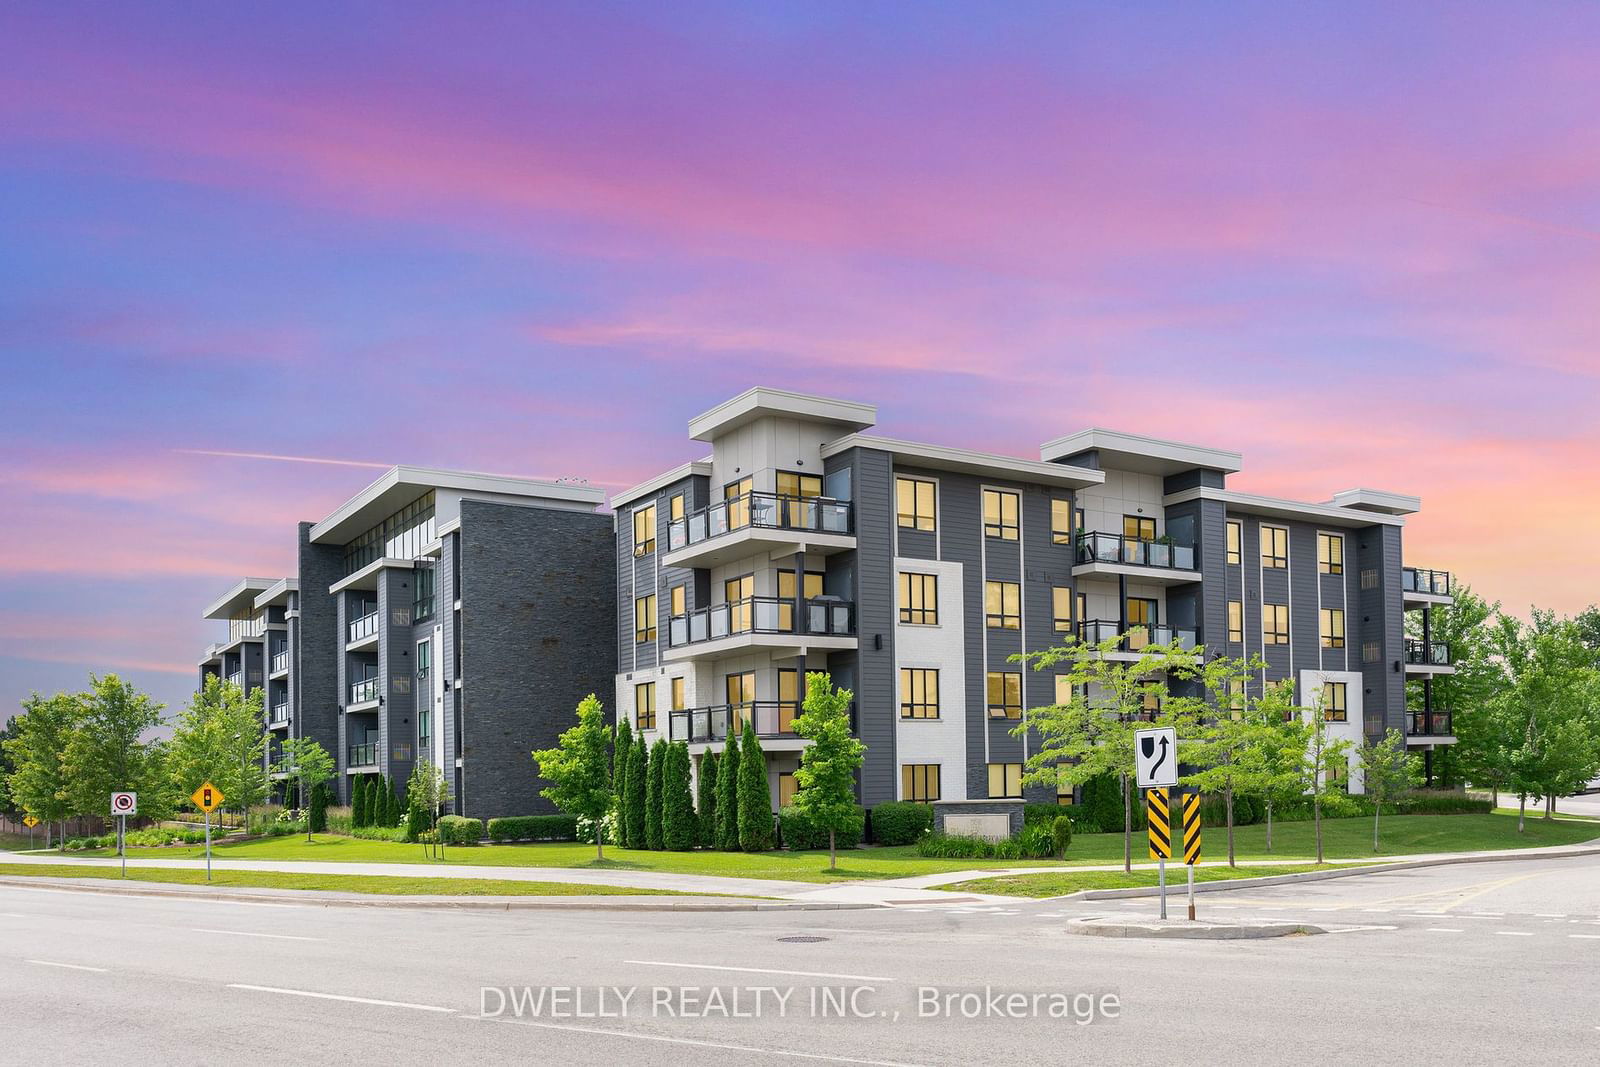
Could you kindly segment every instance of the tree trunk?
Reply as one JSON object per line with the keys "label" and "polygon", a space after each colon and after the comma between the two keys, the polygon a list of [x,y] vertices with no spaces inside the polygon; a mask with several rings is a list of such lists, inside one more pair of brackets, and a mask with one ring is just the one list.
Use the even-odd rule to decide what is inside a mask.
{"label": "tree trunk", "polygon": [[1499,802],[1500,798],[1499,796],[1500,792],[1498,784],[1497,782],[1493,788],[1493,805],[1496,809],[1500,806]]}
{"label": "tree trunk", "polygon": [[1234,829],[1233,791],[1230,783],[1225,790],[1225,801],[1227,826],[1228,860],[1230,867],[1236,867]]}
{"label": "tree trunk", "polygon": [[1547,821],[1553,820],[1555,801],[1555,797],[1551,795],[1546,797],[1546,808],[1544,818]]}
{"label": "tree trunk", "polygon": [[1379,849],[1379,820],[1381,812],[1381,803],[1375,801],[1373,848],[1375,854]]}
{"label": "tree trunk", "polygon": [[1124,867],[1125,873],[1131,873],[1131,797],[1127,773],[1123,772],[1121,776],[1121,780],[1124,803]]}
{"label": "tree trunk", "polygon": [[1266,826],[1265,843],[1266,851],[1272,852],[1273,801],[1269,792],[1266,799]]}
{"label": "tree trunk", "polygon": [[1324,857],[1320,820],[1320,792],[1314,795],[1314,821],[1316,856],[1316,861],[1319,865],[1323,863]]}
{"label": "tree trunk", "polygon": [[835,831],[830,827],[829,834],[830,871],[836,870],[836,846]]}
{"label": "tree trunk", "polygon": [[1525,820],[1526,798],[1525,794],[1519,797],[1519,815],[1517,828],[1519,833],[1524,832]]}
{"label": "tree trunk", "polygon": [[599,821],[596,821],[596,830],[597,862],[602,862],[604,858],[603,853],[603,827]]}

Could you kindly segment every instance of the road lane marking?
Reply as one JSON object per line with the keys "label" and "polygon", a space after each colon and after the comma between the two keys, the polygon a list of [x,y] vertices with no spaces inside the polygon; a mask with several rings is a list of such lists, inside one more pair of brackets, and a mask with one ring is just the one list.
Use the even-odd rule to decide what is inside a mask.
{"label": "road lane marking", "polygon": [[1535,917],[1558,919],[1567,917],[1566,913],[1535,913]]}
{"label": "road lane marking", "polygon": [[274,939],[308,942],[321,941],[325,939],[314,937],[226,930],[203,928],[190,928],[194,932],[235,936]]}
{"label": "road lane marking", "polygon": [[1391,931],[1399,928],[1393,925],[1361,925],[1332,929],[1327,932],[1336,934],[1339,933],[1368,931],[1378,930]]}
{"label": "road lane marking", "polygon": [[658,961],[624,960],[625,964],[689,969],[708,970],[823,978],[830,978],[874,982],[892,982],[898,980],[891,977],[783,970],[763,968],[710,965]]}
{"label": "road lane marking", "polygon": [[1600,940],[1600,935],[1588,934],[1568,934],[1569,938],[1578,939],[1593,939]]}
{"label": "road lane marking", "polygon": [[1463,928],[1440,928],[1435,927],[1431,928],[1427,928],[1425,932],[1439,932],[1456,933],[1463,932]]}
{"label": "road lane marking", "polygon": [[108,973],[108,968],[88,966],[61,962],[33,959],[27,959],[25,962],[37,965],[99,973]]}
{"label": "road lane marking", "polygon": [[1497,913],[1476,912],[1470,913],[1469,917],[1478,917],[1482,918],[1487,917],[1504,917],[1506,913]]}
{"label": "road lane marking", "polygon": [[836,1063],[863,1065],[863,1067],[924,1067],[922,1065],[900,1061],[882,1061],[772,1048],[766,1048],[652,1034],[629,1032],[610,1029],[516,1019],[463,1015],[459,1018],[486,1022],[510,1024],[552,1030],[605,1036],[633,1040],[718,1049]]}
{"label": "road lane marking", "polygon": [[1533,936],[1531,932],[1519,931],[1503,931],[1495,931],[1496,936]]}
{"label": "road lane marking", "polygon": [[30,917],[27,915],[16,913],[0,913],[0,917],[15,919],[25,919]]}
{"label": "road lane marking", "polygon": [[321,999],[378,1006],[403,1008],[440,1013],[456,1014],[458,1009],[439,1006],[333,994],[319,992],[245,984],[229,984],[227,988],[249,991],[272,993],[316,999]]}

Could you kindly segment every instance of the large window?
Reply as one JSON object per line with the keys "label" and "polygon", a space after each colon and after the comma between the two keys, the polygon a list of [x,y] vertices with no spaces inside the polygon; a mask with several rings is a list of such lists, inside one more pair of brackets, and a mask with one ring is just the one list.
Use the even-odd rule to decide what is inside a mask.
{"label": "large window", "polygon": [[1322,699],[1323,720],[1331,722],[1344,722],[1348,719],[1347,696],[1347,682],[1325,682],[1323,686]]}
{"label": "large window", "polygon": [[822,496],[822,479],[819,475],[780,471],[776,481],[778,494],[786,499],[784,505],[787,510],[787,525],[800,528],[808,528],[808,506],[804,501]]}
{"label": "large window", "polygon": [[1262,525],[1260,529],[1262,566],[1266,568],[1286,568],[1288,564],[1288,532],[1287,528]]}
{"label": "large window", "polygon": [[1226,563],[1236,565],[1242,563],[1242,525],[1240,521],[1230,520],[1225,523],[1226,539]]}
{"label": "large window", "polygon": [[936,528],[935,505],[936,487],[934,482],[906,477],[896,477],[897,520],[899,527],[933,533]]}
{"label": "large window", "polygon": [[1153,642],[1153,628],[1158,622],[1158,602],[1152,598],[1129,597],[1125,603],[1125,610],[1128,632],[1126,640],[1126,647],[1131,650],[1138,650]]}
{"label": "large window", "polygon": [[800,711],[799,673],[797,669],[777,669],[778,709],[778,729],[780,733],[791,733],[793,721]]}
{"label": "large window", "polygon": [[900,717],[904,719],[939,719],[939,673],[938,669],[902,668],[900,672]]}
{"label": "large window", "polygon": [[[778,596],[782,602],[778,605],[778,628],[786,632],[794,630],[794,602],[796,595],[796,573],[791,570],[781,570],[777,572]],[[824,576],[821,572],[806,572],[804,576],[803,597],[806,601],[822,596]]]}
{"label": "large window", "polygon": [[750,719],[753,705],[756,699],[756,674],[753,670],[725,675],[725,694],[726,702],[730,707],[730,735],[742,732],[745,722]]}
{"label": "large window", "polygon": [[418,622],[433,615],[436,610],[436,570],[431,559],[425,566],[420,560],[413,571],[414,582],[413,622]]}
{"label": "large window", "polygon": [[1057,705],[1067,706],[1071,703],[1074,695],[1072,691],[1071,676],[1066,674],[1059,674],[1054,676],[1054,700]]}
{"label": "large window", "polygon": [[381,558],[416,559],[428,545],[437,540],[434,493],[430,490],[421,497],[354,539],[346,547],[344,553],[344,574],[349,575]]}
{"label": "large window", "polygon": [[1325,648],[1339,649],[1345,647],[1345,612],[1341,609],[1321,609],[1319,613],[1320,617],[1320,636],[1321,646]]}
{"label": "large window", "polygon": [[1227,602],[1227,613],[1228,641],[1235,643],[1243,643],[1243,606],[1241,601],[1234,600]]}
{"label": "large window", "polygon": [[985,580],[986,625],[992,628],[1020,629],[1020,583],[1013,582]]}
{"label": "large window", "polygon": [[654,642],[657,637],[656,596],[653,594],[635,599],[635,635],[636,643]]}
{"label": "large window", "polygon": [[1001,799],[1022,798],[1022,763],[988,763],[987,767],[988,775],[988,796],[992,799]]}
{"label": "large window", "polygon": [[1074,786],[1066,777],[1064,767],[1058,774],[1056,786],[1056,801],[1058,805],[1072,805],[1075,801]]}
{"label": "large window", "polygon": [[635,724],[638,729],[655,729],[657,724],[656,713],[656,683],[650,682],[635,685]]}
{"label": "large window", "polygon": [[937,591],[938,587],[937,575],[901,571],[899,575],[899,621],[906,624],[919,625],[938,625]]}
{"label": "large window", "polygon": [[680,493],[670,497],[669,512],[669,518],[674,521],[684,519],[686,511],[686,499],[685,494]]}
{"label": "large window", "polygon": [[724,485],[723,496],[725,502],[727,525],[730,530],[742,528],[749,525],[751,513],[750,495],[753,490],[753,478],[746,477]]}
{"label": "large window", "polygon": [[1073,523],[1073,507],[1070,501],[1059,499],[1051,499],[1051,518],[1052,540],[1055,545],[1069,545],[1072,539]]}
{"label": "large window", "polygon": [[1022,711],[1021,685],[1022,675],[1018,672],[988,672],[986,677],[987,707],[989,717],[999,719],[1020,719]]}
{"label": "large window", "polygon": [[902,776],[902,800],[926,803],[940,800],[940,764],[903,764],[901,768]]}
{"label": "large window", "polygon": [[675,617],[681,617],[687,613],[686,604],[686,585],[677,585],[670,588],[669,594],[670,616]]}
{"label": "large window", "polygon": [[1052,587],[1052,596],[1053,631],[1059,633],[1067,633],[1072,631],[1073,625],[1073,591],[1067,587]]}
{"label": "large window", "polygon": [[684,710],[686,706],[686,679],[680,676],[670,679],[670,698],[672,710]]}
{"label": "large window", "polygon": [[1156,520],[1152,517],[1147,517],[1135,515],[1124,515],[1123,534],[1125,538],[1139,541],[1152,542],[1156,539]]}
{"label": "large window", "polygon": [[1019,495],[1014,492],[991,489],[982,489],[983,528],[986,537],[1015,541],[1019,536]]}
{"label": "large window", "polygon": [[1289,609],[1287,605],[1263,604],[1263,640],[1265,645],[1289,645]]}
{"label": "large window", "polygon": [[1344,538],[1340,535],[1324,533],[1318,533],[1318,559],[1319,571],[1326,574],[1339,575],[1343,573]]}
{"label": "large window", "polygon": [[753,625],[753,605],[751,601],[754,595],[754,575],[744,575],[739,577],[724,580],[724,600],[727,605],[729,629],[733,633],[742,633],[750,631]]}
{"label": "large window", "polygon": [[640,557],[654,552],[656,547],[656,506],[652,504],[633,510],[633,529],[634,557]]}
{"label": "large window", "polygon": [[793,772],[779,772],[778,777],[778,783],[779,809],[792,806],[798,787],[797,778]]}

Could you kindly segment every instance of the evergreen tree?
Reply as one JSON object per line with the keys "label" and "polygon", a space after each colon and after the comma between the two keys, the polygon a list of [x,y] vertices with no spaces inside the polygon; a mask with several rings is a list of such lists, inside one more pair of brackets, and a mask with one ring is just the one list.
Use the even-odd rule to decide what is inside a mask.
{"label": "evergreen tree", "polygon": [[706,847],[714,847],[716,838],[717,756],[708,750],[701,756],[698,776],[696,782],[698,837],[699,844]]}
{"label": "evergreen tree", "polygon": [[764,755],[751,722],[747,721],[744,728],[744,735],[738,770],[738,845],[744,852],[761,852],[773,849],[773,819],[769,786]]}
{"label": "evergreen tree", "polygon": [[658,738],[649,751],[646,786],[646,807],[645,828],[646,846],[652,850],[664,849],[664,831],[663,818],[666,752],[668,745],[664,738]]}
{"label": "evergreen tree", "polygon": [[633,749],[631,727],[627,716],[619,716],[615,734],[613,781],[615,796],[615,820],[618,847],[630,848],[634,847],[629,831],[628,807],[630,796],[628,785],[628,771]]}
{"label": "evergreen tree", "polygon": [[367,826],[366,817],[366,798],[365,777],[357,777],[351,785],[351,820],[352,828]]}
{"label": "evergreen tree", "polygon": [[666,762],[663,774],[663,840],[665,848],[675,851],[688,851],[695,846],[698,836],[698,823],[693,803],[690,760],[686,742],[677,742],[668,744]]}
{"label": "evergreen tree", "polygon": [[383,786],[385,794],[386,814],[386,826],[390,828],[396,828],[401,822],[403,815],[403,808],[393,779],[385,775],[383,779]]}
{"label": "evergreen tree", "polygon": [[737,736],[731,736],[726,741],[718,766],[718,793],[716,807],[717,829],[716,847],[726,851],[735,851],[739,850],[738,829],[738,774],[740,746]]}
{"label": "evergreen tree", "polygon": [[646,833],[646,799],[648,772],[648,758],[643,733],[639,732],[634,735],[632,747],[628,762],[627,786],[629,794],[627,808],[629,848],[637,849],[647,848]]}
{"label": "evergreen tree", "polygon": [[312,790],[312,797],[308,815],[308,827],[311,832],[325,832],[327,827],[328,787],[323,783],[318,783]]}

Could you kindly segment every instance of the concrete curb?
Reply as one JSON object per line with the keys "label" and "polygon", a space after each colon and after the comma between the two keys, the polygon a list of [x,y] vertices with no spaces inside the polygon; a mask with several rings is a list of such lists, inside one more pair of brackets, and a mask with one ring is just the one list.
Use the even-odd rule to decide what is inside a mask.
{"label": "concrete curb", "polygon": [[1155,923],[1134,923],[1122,921],[1106,921],[1098,916],[1070,920],[1065,929],[1069,935],[1127,938],[1213,940],[1261,939],[1322,934],[1329,932],[1322,927],[1301,923],[1219,924],[1179,921],[1166,925]]}
{"label": "concrete curb", "polygon": [[285,890],[277,893],[160,887],[145,883],[39,876],[0,876],[0,886],[165,898],[246,903],[293,904],[299,906],[439,909],[480,911],[557,910],[720,912],[876,910],[882,906],[872,903],[713,900],[615,896],[537,897],[467,897],[341,896],[311,895],[315,891]]}

